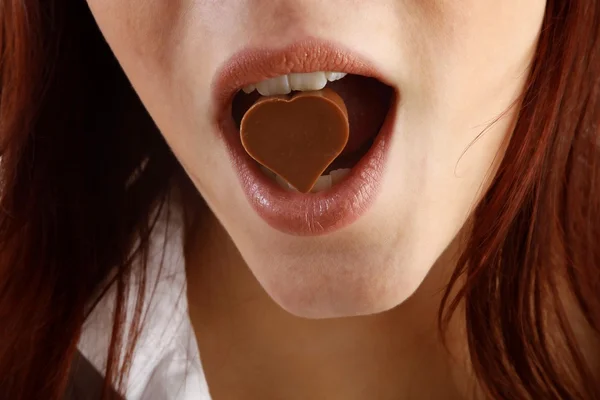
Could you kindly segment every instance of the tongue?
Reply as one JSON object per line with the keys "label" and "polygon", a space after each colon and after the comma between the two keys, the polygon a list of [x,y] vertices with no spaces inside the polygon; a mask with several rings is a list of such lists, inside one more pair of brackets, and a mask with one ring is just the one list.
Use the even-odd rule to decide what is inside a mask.
{"label": "tongue", "polygon": [[350,134],[348,142],[341,156],[350,156],[364,149],[378,133],[385,118],[389,110],[391,100],[393,93],[393,89],[373,78],[368,78],[356,75],[348,75],[343,79],[329,83],[327,87],[336,91],[344,101],[348,111],[350,130]]}

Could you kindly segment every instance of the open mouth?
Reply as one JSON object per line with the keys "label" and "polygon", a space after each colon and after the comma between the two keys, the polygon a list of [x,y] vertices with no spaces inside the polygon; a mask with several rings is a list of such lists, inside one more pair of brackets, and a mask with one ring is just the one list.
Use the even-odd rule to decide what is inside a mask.
{"label": "open mouth", "polygon": [[[226,63],[214,82],[215,122],[229,152],[231,160],[247,199],[259,216],[273,228],[294,235],[318,235],[332,232],[354,222],[368,210],[380,191],[395,120],[395,112],[398,102],[398,92],[373,64],[339,46],[315,40],[307,40],[280,50],[250,49],[235,55]],[[240,128],[244,117],[257,101],[277,96],[311,93],[332,90],[342,99],[347,111],[348,136],[346,144],[319,176],[315,174],[316,181],[310,190],[297,191],[293,185],[256,161],[246,150],[242,143]]]}
{"label": "open mouth", "polygon": [[[374,78],[351,74],[336,72],[312,72],[308,73],[298,73],[279,76],[248,85],[238,92],[232,101],[232,116],[239,130],[243,116],[259,98],[282,95],[292,95],[297,92],[306,92],[322,90],[326,87],[333,90],[343,99],[348,113],[349,133],[348,142],[342,151],[320,176],[311,190],[312,194],[325,191],[342,182],[347,177],[358,162],[369,151],[381,129],[392,104],[394,93],[393,89]],[[283,188],[289,190],[295,190],[294,186],[276,173],[261,165],[261,171]]]}

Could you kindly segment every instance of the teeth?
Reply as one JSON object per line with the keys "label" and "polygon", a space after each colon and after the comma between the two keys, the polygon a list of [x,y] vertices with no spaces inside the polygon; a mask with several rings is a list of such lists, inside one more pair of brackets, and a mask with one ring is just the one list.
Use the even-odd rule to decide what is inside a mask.
{"label": "teeth", "polygon": [[[311,190],[312,194],[330,189],[332,186],[337,184],[343,180],[352,170],[348,168],[344,168],[331,171],[330,174],[320,176],[315,184]],[[267,168],[261,165],[260,168],[267,176],[274,180],[283,188],[289,190],[298,191],[284,179]]]}
{"label": "teeth", "polygon": [[[311,193],[316,193],[324,191],[329,189],[333,186],[337,184],[341,181],[350,173],[351,169],[345,168],[343,169],[338,169],[330,172],[330,174],[320,176],[311,190]],[[261,165],[261,170],[269,177],[276,181],[278,185],[285,189],[293,191],[298,191],[284,179],[278,175],[266,168]]]}
{"label": "teeth", "polygon": [[343,78],[347,75],[346,73],[336,72],[325,72],[325,73],[327,80],[331,82],[342,79]]}
{"label": "teeth", "polygon": [[256,84],[256,87],[259,93],[264,96],[278,95],[281,94],[290,94],[291,90],[287,75],[281,76],[269,79]]}
{"label": "teeth", "polygon": [[289,82],[291,87],[295,90],[304,91],[319,90],[323,89],[327,83],[327,79],[324,72],[316,72],[312,73],[305,73],[289,74]]}
{"label": "teeth", "polygon": [[345,168],[341,169],[339,169],[331,171],[330,174],[332,180],[332,184],[334,185],[338,183],[350,173],[351,169]]}
{"label": "teeth", "polygon": [[312,194],[313,193],[324,191],[331,188],[332,184],[332,176],[330,175],[321,175],[317,180],[317,181],[311,190]]}
{"label": "teeth", "polygon": [[347,75],[346,73],[336,72],[313,72],[311,73],[293,73],[288,75],[284,75],[269,79],[256,84],[252,84],[247,86],[242,89],[246,94],[252,93],[256,89],[261,95],[266,96],[288,94],[292,91],[305,91],[320,90],[324,88],[329,80],[331,82],[341,79]]}
{"label": "teeth", "polygon": [[249,85],[241,89],[245,92],[243,93],[249,94],[253,92],[256,88],[256,86],[254,85]]}

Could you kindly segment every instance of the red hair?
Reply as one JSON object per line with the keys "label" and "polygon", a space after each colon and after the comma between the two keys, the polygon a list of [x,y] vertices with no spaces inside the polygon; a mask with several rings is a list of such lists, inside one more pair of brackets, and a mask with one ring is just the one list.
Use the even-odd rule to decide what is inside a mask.
{"label": "red hair", "polygon": [[[123,333],[128,283],[133,278],[144,283],[150,235],[160,209],[169,202],[169,188],[184,174],[106,45],[84,1],[4,0],[0,4],[0,244],[0,392],[4,399],[61,399],[85,319],[109,285],[115,285],[117,294],[105,385],[122,388],[139,333],[144,290],[140,289],[132,328]],[[589,334],[598,339],[600,324],[600,51],[600,0],[548,0],[544,23],[515,128],[496,176],[472,216],[473,226],[438,315],[442,330],[458,307],[464,305],[470,358],[481,387],[489,397],[501,399],[600,399],[600,383],[575,331],[570,305],[575,305]]]}

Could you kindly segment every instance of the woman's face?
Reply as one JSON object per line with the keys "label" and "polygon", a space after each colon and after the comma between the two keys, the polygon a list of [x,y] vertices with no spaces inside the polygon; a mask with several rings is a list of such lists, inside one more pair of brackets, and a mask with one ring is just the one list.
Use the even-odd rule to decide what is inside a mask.
{"label": "woman's face", "polygon": [[[417,289],[438,257],[457,235],[493,173],[515,118],[514,110],[504,113],[522,91],[545,10],[545,0],[326,0],[87,0],[97,22],[140,97],[192,181],[233,240],[250,269],[270,296],[290,313],[310,317],[346,316],[380,312],[400,304]],[[349,72],[349,76],[330,84],[346,102],[350,116],[350,137],[346,159],[337,162],[332,187],[317,193],[300,193],[282,187],[243,152],[236,122],[258,94],[236,96],[237,118],[232,118],[232,98],[245,86],[290,73],[320,72]],[[318,90],[323,74],[291,76]],[[300,165],[293,157],[304,158],[290,150],[289,164]],[[353,75],[370,75],[389,86],[359,77]],[[312,118],[309,114],[292,123],[297,125]],[[478,135],[501,115],[500,119],[478,139]],[[287,135],[286,120],[278,131]],[[388,93],[394,94],[389,102],[383,101]],[[295,80],[290,89],[301,89]]]}

